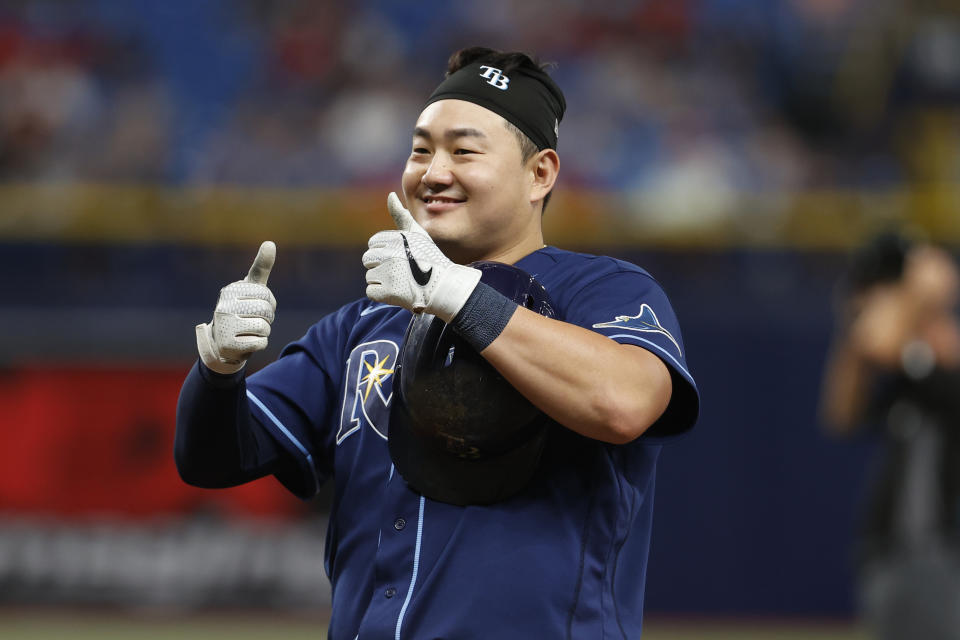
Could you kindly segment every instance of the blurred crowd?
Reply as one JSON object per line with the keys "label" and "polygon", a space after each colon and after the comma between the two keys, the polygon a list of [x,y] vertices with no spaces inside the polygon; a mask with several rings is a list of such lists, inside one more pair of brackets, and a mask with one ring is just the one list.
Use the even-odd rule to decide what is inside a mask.
{"label": "blurred crowd", "polygon": [[926,150],[931,141],[960,138],[960,121],[949,110],[960,103],[960,8],[944,0],[644,0],[595,3],[582,0],[494,0],[474,2],[358,0],[350,4],[328,0],[211,0],[207,2],[130,0],[9,0],[0,5],[0,179],[4,181],[66,181],[289,186],[376,185],[395,183],[408,149],[410,128],[425,96],[440,80],[447,55],[458,47],[476,45],[532,51],[551,63],[569,102],[560,135],[564,185],[635,191],[660,203],[682,203],[707,218],[737,192],[763,193],[839,187],[879,188],[932,179],[957,180],[957,149],[931,160]]}

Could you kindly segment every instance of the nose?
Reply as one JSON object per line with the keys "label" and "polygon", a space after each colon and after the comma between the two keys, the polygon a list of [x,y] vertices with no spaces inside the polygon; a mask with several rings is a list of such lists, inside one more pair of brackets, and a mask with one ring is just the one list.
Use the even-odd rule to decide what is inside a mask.
{"label": "nose", "polygon": [[426,170],[421,178],[421,182],[426,186],[432,190],[437,190],[449,186],[453,183],[453,175],[450,166],[449,159],[446,154],[438,153],[435,154]]}

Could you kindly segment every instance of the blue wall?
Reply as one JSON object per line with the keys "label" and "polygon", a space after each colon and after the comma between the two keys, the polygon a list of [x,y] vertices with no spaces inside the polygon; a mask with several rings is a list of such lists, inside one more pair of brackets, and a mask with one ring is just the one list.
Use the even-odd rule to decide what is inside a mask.
{"label": "blue wall", "polygon": [[702,390],[702,415],[692,436],[664,449],[659,470],[648,592],[649,611],[830,616],[851,613],[852,547],[859,503],[871,452],[867,441],[838,441],[825,435],[817,421],[816,407],[820,376],[832,322],[830,300],[833,284],[844,263],[840,255],[752,251],[716,254],[636,256],[661,280],[673,299],[684,332],[688,359]]}

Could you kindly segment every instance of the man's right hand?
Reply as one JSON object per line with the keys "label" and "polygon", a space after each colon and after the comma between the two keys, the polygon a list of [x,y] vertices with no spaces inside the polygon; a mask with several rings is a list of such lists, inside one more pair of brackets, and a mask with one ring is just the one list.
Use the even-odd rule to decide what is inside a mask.
{"label": "man's right hand", "polygon": [[218,373],[230,375],[242,369],[251,354],[266,349],[276,308],[276,299],[266,284],[276,256],[276,245],[271,241],[264,241],[245,279],[231,283],[222,289],[211,322],[197,325],[196,332],[198,350],[202,362],[210,369]]}

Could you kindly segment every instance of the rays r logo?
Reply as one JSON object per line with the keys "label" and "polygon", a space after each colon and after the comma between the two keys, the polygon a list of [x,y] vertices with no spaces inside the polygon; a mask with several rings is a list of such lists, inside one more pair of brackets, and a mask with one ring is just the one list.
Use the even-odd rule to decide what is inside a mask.
{"label": "rays r logo", "polygon": [[388,340],[378,340],[358,345],[352,350],[345,366],[344,394],[340,424],[336,439],[338,445],[345,439],[366,424],[383,439],[387,439],[387,428],[394,370],[399,352],[397,344]]}

